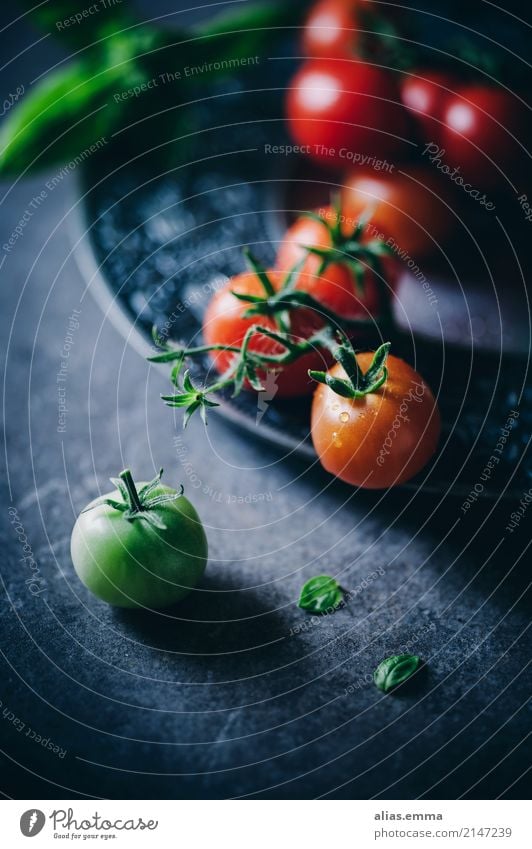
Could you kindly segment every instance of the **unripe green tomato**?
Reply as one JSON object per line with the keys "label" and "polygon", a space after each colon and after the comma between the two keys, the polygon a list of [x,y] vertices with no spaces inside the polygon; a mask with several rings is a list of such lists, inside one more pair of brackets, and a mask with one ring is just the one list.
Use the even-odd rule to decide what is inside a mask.
{"label": "unripe green tomato", "polygon": [[[79,516],[73,529],[71,540],[71,556],[77,574],[86,587],[99,598],[112,605],[129,608],[161,608],[174,604],[186,596],[198,583],[206,567],[208,549],[206,536],[197,512],[187,498],[169,487],[159,484],[160,476],[152,482],[148,498],[138,510],[123,498],[124,490],[116,490],[92,502]],[[140,494],[148,484],[139,483],[138,493],[130,477],[136,494]]]}

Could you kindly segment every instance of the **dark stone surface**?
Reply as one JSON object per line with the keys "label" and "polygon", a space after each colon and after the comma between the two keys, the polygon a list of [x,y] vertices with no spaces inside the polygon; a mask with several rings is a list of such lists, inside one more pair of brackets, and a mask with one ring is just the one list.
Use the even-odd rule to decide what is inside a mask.
{"label": "dark stone surface", "polygon": [[[213,415],[207,432],[194,421],[183,437],[178,419],[157,400],[167,381],[128,346],[95,304],[69,253],[68,212],[76,197],[68,184],[51,192],[4,263],[1,319],[6,384],[5,407],[7,475],[3,475],[1,662],[2,792],[19,798],[110,797],[353,797],[422,798],[522,796],[529,758],[523,742],[528,729],[526,664],[531,646],[527,643],[530,518],[526,513],[513,535],[504,530],[513,507],[478,503],[464,516],[452,495],[435,501],[423,494],[360,494],[236,431]],[[112,610],[89,595],[76,579],[68,551],[74,515],[127,463],[143,479],[163,464],[168,482],[182,481],[206,524],[211,559],[201,588],[179,606],[156,616]],[[335,575],[352,590],[375,572],[343,611],[318,620],[307,617],[295,604],[303,580],[321,571]],[[409,646],[428,662],[424,674],[403,692],[384,698],[368,680],[381,658]],[[68,365],[66,433],[57,433],[57,374],[71,310],[81,310]],[[20,183],[5,201],[1,244],[46,178]],[[7,510],[17,509],[39,571],[39,595],[33,596],[26,581],[30,572]],[[54,753],[32,738],[35,733],[67,753]],[[235,497],[265,495],[261,503],[233,503]]]}

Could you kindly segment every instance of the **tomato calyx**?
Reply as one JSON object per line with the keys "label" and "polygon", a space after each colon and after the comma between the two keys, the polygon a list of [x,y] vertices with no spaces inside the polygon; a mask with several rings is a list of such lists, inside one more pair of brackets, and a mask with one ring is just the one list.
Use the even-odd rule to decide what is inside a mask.
{"label": "tomato calyx", "polygon": [[[280,332],[287,334],[291,331],[291,312],[303,308],[310,309],[332,326],[347,325],[360,328],[374,326],[373,321],[359,318],[349,319],[329,309],[309,293],[296,287],[299,275],[305,265],[306,257],[297,262],[288,272],[280,287],[275,290],[266,270],[247,248],[243,251],[251,268],[261,282],[265,290],[265,296],[235,292],[231,292],[237,299],[251,306],[242,314],[246,318],[261,316],[267,316],[272,318]],[[351,260],[343,253],[335,259],[324,258],[321,268],[326,269],[330,262],[343,262],[347,263]],[[358,267],[363,278],[365,269],[359,262]],[[313,253],[314,249],[305,247],[308,253]],[[331,247],[331,257],[334,252]]]}
{"label": "tomato calyx", "polygon": [[349,399],[361,398],[376,391],[386,382],[388,375],[388,370],[386,366],[386,362],[391,345],[389,342],[383,343],[375,352],[371,363],[367,371],[363,372],[358,363],[355,352],[349,340],[344,336],[341,343],[333,352],[333,356],[343,368],[346,374],[346,379],[334,377],[328,372],[309,370],[309,375],[313,380],[326,385],[336,394]]}
{"label": "tomato calyx", "polygon": [[[299,275],[305,265],[306,257],[297,262],[288,272],[281,286],[275,290],[264,268],[247,248],[244,252],[251,267],[265,289],[265,296],[231,292],[237,299],[250,305],[243,315],[247,318],[259,316],[272,317],[281,332],[288,333],[291,327],[291,311],[303,308],[312,310],[325,321],[334,326],[348,325],[355,327],[374,326],[370,320],[342,316],[327,307],[303,289],[296,288]],[[342,234],[336,236],[336,223],[330,223],[315,213],[304,213],[305,216],[314,218],[331,230],[332,247],[328,248],[319,248],[311,246],[303,246],[308,255],[312,253],[321,257],[322,261],[317,276],[323,274],[330,264],[342,264],[348,266],[353,270],[357,288],[360,294],[364,294],[364,277],[369,265],[376,274],[380,285],[384,285],[383,271],[379,256],[391,254],[391,250],[378,239],[362,244],[359,240],[359,235],[367,225],[370,216],[365,217],[358,222],[353,236],[346,240]],[[387,294],[382,303],[387,303]],[[389,318],[383,314],[383,319]]]}
{"label": "tomato calyx", "polygon": [[379,281],[383,282],[384,272],[382,264],[382,256],[392,256],[393,250],[379,238],[364,240],[364,233],[371,219],[373,210],[370,206],[355,223],[352,230],[346,235],[342,227],[343,219],[341,196],[337,192],[331,199],[332,216],[323,215],[319,213],[310,211],[303,213],[303,217],[309,218],[319,223],[327,229],[331,243],[330,247],[303,246],[311,254],[318,256],[322,260],[317,275],[323,275],[330,265],[337,264],[347,266],[352,272],[355,280],[358,293],[364,295],[364,279],[368,268],[373,271]]}
{"label": "tomato calyx", "polygon": [[249,308],[244,312],[243,317],[247,318],[260,315],[272,317],[277,328],[284,333],[288,333],[291,327],[290,316],[290,310],[296,308],[300,305],[296,299],[291,298],[299,274],[304,264],[305,259],[297,263],[287,273],[280,287],[276,290],[264,266],[256,259],[248,248],[244,248],[243,252],[249,265],[264,289],[264,296],[241,293],[232,290],[232,295],[242,302],[250,304]]}
{"label": "tomato calyx", "polygon": [[107,505],[122,513],[124,518],[129,521],[141,519],[158,529],[165,530],[166,526],[154,510],[154,508],[174,501],[181,497],[184,491],[182,485],[178,491],[165,493],[158,495],[152,495],[160,483],[163,472],[162,467],[153,480],[137,489],[130,470],[126,469],[121,472],[118,478],[109,478],[122,497],[122,502],[105,495],[97,499],[82,511],[84,513],[98,506]]}
{"label": "tomato calyx", "polygon": [[[216,391],[217,387],[205,389],[201,389],[193,385],[189,369],[186,370],[183,377],[182,383],[179,382],[179,376],[181,367],[184,361],[184,356],[181,356],[177,364],[172,371],[171,379],[173,384],[179,389],[179,392],[171,396],[165,395],[160,396],[168,406],[184,408],[183,427],[185,427],[193,414],[198,410],[204,424],[207,424],[207,408],[219,406],[219,404],[211,400],[207,397],[207,392]],[[184,355],[191,355],[188,353],[183,352]]]}

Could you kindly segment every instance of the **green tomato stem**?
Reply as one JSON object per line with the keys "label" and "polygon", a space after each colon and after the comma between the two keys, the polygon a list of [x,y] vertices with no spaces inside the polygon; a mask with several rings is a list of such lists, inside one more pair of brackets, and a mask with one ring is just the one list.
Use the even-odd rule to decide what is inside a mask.
{"label": "green tomato stem", "polygon": [[125,468],[119,475],[120,478],[126,486],[129,498],[129,508],[132,513],[142,512],[143,508],[130,470]]}

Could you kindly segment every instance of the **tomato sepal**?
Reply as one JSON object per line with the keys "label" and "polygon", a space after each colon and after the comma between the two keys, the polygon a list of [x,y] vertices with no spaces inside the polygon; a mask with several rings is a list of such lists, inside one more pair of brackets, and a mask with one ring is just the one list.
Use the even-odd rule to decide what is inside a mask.
{"label": "tomato sepal", "polygon": [[158,506],[175,501],[182,496],[185,489],[181,486],[179,491],[172,492],[150,497],[152,492],[159,487],[163,471],[162,467],[154,479],[137,490],[133,478],[129,469],[122,470],[118,478],[110,477],[111,481],[122,497],[122,503],[105,495],[96,499],[81,512],[85,513],[101,505],[109,506],[124,514],[124,518],[129,521],[141,519],[161,530],[166,530],[166,526],[157,514],[151,511]]}
{"label": "tomato sepal", "polygon": [[348,398],[360,398],[377,391],[386,382],[388,375],[386,362],[391,346],[390,342],[383,343],[375,352],[371,363],[365,374],[361,369],[358,363],[354,349],[347,337],[343,336],[341,343],[332,352],[335,359],[342,367],[346,374],[346,379],[336,377],[327,372],[309,370],[309,378],[326,385],[339,395]]}

